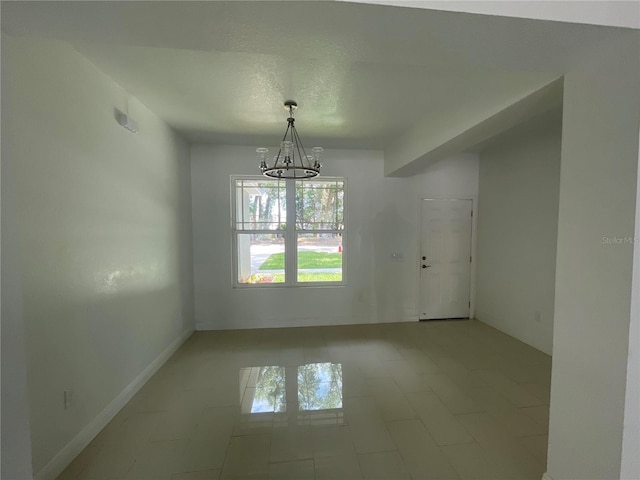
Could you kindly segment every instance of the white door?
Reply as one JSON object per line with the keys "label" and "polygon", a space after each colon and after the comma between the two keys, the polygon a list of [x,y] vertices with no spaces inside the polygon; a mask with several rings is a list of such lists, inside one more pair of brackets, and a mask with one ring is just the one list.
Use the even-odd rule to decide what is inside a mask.
{"label": "white door", "polygon": [[472,201],[457,199],[423,199],[421,203],[421,238],[419,304],[419,319],[469,318],[470,312],[471,240],[472,216]]}

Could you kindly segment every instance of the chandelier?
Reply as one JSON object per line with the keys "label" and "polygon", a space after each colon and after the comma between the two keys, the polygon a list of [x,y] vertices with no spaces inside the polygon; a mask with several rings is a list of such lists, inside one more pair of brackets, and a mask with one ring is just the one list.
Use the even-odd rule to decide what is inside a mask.
{"label": "chandelier", "polygon": [[294,122],[293,112],[297,107],[297,103],[292,100],[287,100],[284,104],[284,108],[289,111],[289,116],[287,119],[287,127],[277,154],[271,161],[268,156],[269,152],[268,148],[257,148],[256,152],[260,161],[260,169],[263,175],[268,177],[280,179],[297,179],[299,180],[313,178],[319,175],[321,166],[320,161],[320,157],[323,151],[323,147],[314,147],[311,149],[312,155],[307,155],[296,129]]}

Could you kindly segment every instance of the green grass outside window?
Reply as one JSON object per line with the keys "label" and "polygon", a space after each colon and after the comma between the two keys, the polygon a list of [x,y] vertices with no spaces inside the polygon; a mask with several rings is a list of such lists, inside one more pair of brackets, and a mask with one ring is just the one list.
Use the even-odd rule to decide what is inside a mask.
{"label": "green grass outside window", "polygon": [[[298,269],[305,269],[342,268],[342,253],[317,252],[311,251],[300,251],[298,254]],[[284,253],[275,253],[268,257],[259,268],[259,270],[280,270],[284,269]]]}

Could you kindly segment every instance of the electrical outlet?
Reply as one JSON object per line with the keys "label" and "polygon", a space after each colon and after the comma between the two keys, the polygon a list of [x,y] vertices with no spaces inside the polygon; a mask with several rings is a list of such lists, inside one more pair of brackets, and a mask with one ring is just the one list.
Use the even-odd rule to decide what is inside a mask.
{"label": "electrical outlet", "polygon": [[64,396],[64,410],[69,409],[72,403],[73,397],[73,392],[70,390],[66,390],[68,391],[64,391],[63,398]]}
{"label": "electrical outlet", "polygon": [[534,321],[538,323],[540,323],[541,319],[540,313],[539,311],[535,311],[534,314]]}

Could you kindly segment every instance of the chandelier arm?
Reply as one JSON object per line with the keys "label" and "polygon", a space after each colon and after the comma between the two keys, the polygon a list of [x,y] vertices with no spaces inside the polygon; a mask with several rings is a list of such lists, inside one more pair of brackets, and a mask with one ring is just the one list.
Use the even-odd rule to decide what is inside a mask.
{"label": "chandelier arm", "polygon": [[[294,128],[292,130],[293,143],[295,146],[296,150],[298,150],[298,158],[300,162],[300,167],[304,167],[304,158],[300,152],[300,148],[302,145],[301,141],[300,143],[300,138],[298,135],[298,129]],[[297,177],[297,171],[294,171],[293,174],[294,177]],[[304,148],[302,150],[304,153]]]}
{"label": "chandelier arm", "polygon": [[288,133],[289,133],[291,126],[291,125],[289,122],[287,125],[287,129],[285,130],[285,134],[283,136],[282,141],[285,141]]}
{"label": "chandelier arm", "polygon": [[[294,134],[297,140],[296,145],[298,149],[298,153],[300,157],[300,164],[304,167],[311,167],[311,165],[308,160],[307,155],[301,140],[297,132],[297,130],[294,130]],[[300,147],[302,150],[302,155],[300,152]]]}
{"label": "chandelier arm", "polygon": [[[294,126],[291,131],[291,140],[293,145],[292,149],[293,161],[294,167],[296,164],[295,159],[296,151],[297,149],[297,154],[299,158],[300,167],[304,167],[303,161],[301,156],[299,142],[298,144],[299,138],[297,134],[297,131]],[[293,169],[293,177],[296,178],[298,177],[297,173],[297,169]]]}
{"label": "chandelier arm", "polygon": [[[296,130],[295,125],[292,125],[290,129],[290,140],[292,144],[292,147],[295,146],[296,146],[295,140],[296,134]],[[294,148],[292,148],[292,154],[294,152]]]}

